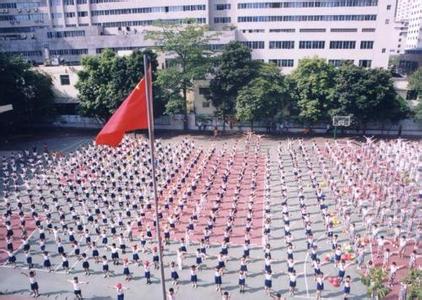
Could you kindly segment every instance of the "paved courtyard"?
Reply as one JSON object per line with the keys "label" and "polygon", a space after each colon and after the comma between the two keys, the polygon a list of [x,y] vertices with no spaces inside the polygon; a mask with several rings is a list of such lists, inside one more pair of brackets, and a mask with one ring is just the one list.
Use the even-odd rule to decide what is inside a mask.
{"label": "paved courtyard", "polygon": [[[279,154],[279,148],[286,149],[289,139],[264,138],[260,139],[259,160],[260,167],[264,168],[270,179],[271,234],[269,242],[271,246],[273,291],[272,296],[277,292],[288,299],[314,299],[316,294],[316,286],[311,258],[307,249],[307,240],[298,199],[299,191],[296,170],[300,169],[303,174],[307,175],[307,166],[304,161],[294,161],[287,150]],[[123,273],[123,266],[109,264],[114,274],[109,278],[104,278],[101,263],[97,264],[91,259],[90,267],[94,274],[85,276],[81,261],[69,255],[71,270],[69,275],[60,267],[62,262],[52,233],[46,231],[46,249],[49,253],[54,271],[50,272],[42,267],[42,255],[33,255],[41,295],[38,299],[74,299],[72,284],[66,281],[78,276],[80,281],[89,282],[81,286],[85,299],[116,299],[114,285],[119,282],[129,289],[125,293],[125,299],[161,299],[161,286],[159,282],[159,271],[152,268],[152,285],[147,285],[144,276],[144,269],[134,264],[129,265],[134,278],[126,283]],[[244,223],[234,224],[235,230],[239,230],[239,238],[232,238],[226,268],[223,277],[222,291],[228,291],[233,299],[271,299],[264,291],[264,253],[260,240],[264,219],[259,216],[258,236],[253,237],[246,281],[246,293],[240,294],[238,285],[240,258],[243,253],[243,237],[241,229]],[[190,281],[190,266],[195,264],[196,257],[197,239],[193,238],[192,244],[188,247],[183,270],[179,271],[180,281],[176,291],[176,299],[221,299],[221,294],[215,291],[214,274],[220,247],[212,238],[204,269],[198,272],[198,288],[192,288]],[[14,151],[30,148],[35,144],[40,151],[44,144],[48,144],[49,151],[60,151],[72,157],[72,151],[92,142],[92,134],[69,134],[63,138],[52,136],[44,138],[35,138],[29,143],[18,141],[12,141],[0,147],[0,154],[9,155]],[[0,268],[0,293],[4,295],[0,299],[23,299],[29,295],[29,280],[20,273],[28,272],[23,251],[16,251],[17,267],[3,264]],[[310,178],[303,176],[304,194],[315,240],[318,246],[318,255],[323,262],[325,256],[332,252],[330,240],[326,236],[326,230],[318,201]],[[287,256],[282,213],[282,195],[280,179],[279,162],[284,166],[285,180],[295,261],[295,269],[297,273],[297,293],[293,296],[289,296],[289,279],[287,271]],[[175,145],[186,137],[190,137],[197,146],[205,150],[215,146],[217,152],[223,149],[231,150],[237,140],[239,154],[246,150],[242,147],[243,137],[237,136],[216,139],[209,136],[165,136],[161,140],[164,145]],[[362,284],[355,265],[350,265],[346,272],[352,279],[351,299],[366,299],[366,288]],[[171,287],[169,263],[177,260],[176,254],[179,246],[178,238],[165,247],[164,256],[165,271],[167,288]],[[343,286],[336,287],[326,281],[322,298],[327,299],[343,299]],[[334,234],[338,234],[340,244],[348,243],[348,231],[342,224],[334,226]],[[333,195],[326,183],[323,187],[330,213],[336,214]],[[333,263],[324,263],[321,268],[325,275],[336,276],[338,272]],[[316,156],[309,159],[317,172],[317,182],[325,183],[322,171],[318,169],[318,160]],[[258,199],[264,197],[264,172],[258,178]],[[357,227],[357,232],[363,232],[364,227],[357,213],[352,215]],[[317,138],[305,141],[304,146],[310,149],[314,141],[322,146],[324,139]],[[37,253],[38,234],[36,229],[30,241]],[[254,211],[262,213],[263,202],[256,201]],[[152,253],[148,251],[140,257],[152,261]],[[80,244],[83,251],[86,247],[83,235],[80,235]],[[133,243],[127,243],[128,246],[139,242],[139,236],[135,234]],[[99,247],[101,254],[109,255],[109,251]],[[4,203],[0,202],[0,211],[4,213]],[[65,247],[71,251],[70,244],[65,240]],[[66,205],[65,199],[60,198],[59,203]],[[369,247],[365,259],[370,259]],[[126,257],[131,257],[130,250]],[[268,157],[269,163],[264,165]],[[249,178],[247,172],[244,178]],[[183,233],[175,236],[182,237]]]}

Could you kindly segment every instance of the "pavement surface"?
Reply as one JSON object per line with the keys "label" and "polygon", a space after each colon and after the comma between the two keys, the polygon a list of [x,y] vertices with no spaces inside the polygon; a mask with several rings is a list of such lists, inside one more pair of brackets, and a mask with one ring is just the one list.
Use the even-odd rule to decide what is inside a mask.
{"label": "pavement surface", "polygon": [[[297,197],[298,191],[297,181],[293,172],[293,163],[290,156],[282,154],[282,161],[286,171],[286,179],[291,226],[296,264],[295,268],[298,274],[296,295],[290,297],[288,293],[287,258],[281,211],[281,189],[278,166],[278,147],[287,143],[286,139],[263,138],[261,144],[261,153],[264,158],[268,153],[270,160],[269,168],[271,187],[271,209],[272,217],[270,245],[272,250],[273,290],[288,299],[314,299],[316,292],[313,270],[306,247],[306,238]],[[130,269],[134,277],[131,281],[125,283],[122,266],[111,266],[114,273],[110,278],[103,278],[100,264],[91,263],[92,275],[85,276],[80,261],[70,256],[71,274],[66,274],[61,268],[61,258],[55,254],[51,259],[55,272],[49,272],[41,267],[42,256],[34,256],[36,272],[41,294],[40,299],[52,299],[63,300],[74,299],[71,283],[66,281],[77,275],[81,281],[89,283],[81,286],[84,299],[100,300],[116,299],[114,285],[119,282],[129,289],[125,292],[125,299],[161,299],[161,289],[158,270],[152,270],[152,285],[146,284],[142,267],[131,265]],[[241,242],[235,241],[230,247],[227,267],[223,277],[222,290],[230,292],[231,299],[271,299],[264,291],[264,252],[257,241],[251,249],[251,259],[248,265],[247,288],[244,294],[239,293],[238,284],[239,259],[243,252]],[[208,251],[209,258],[205,261],[206,268],[198,273],[198,288],[191,288],[189,266],[195,263],[195,253],[196,247],[193,245],[188,248],[188,256],[184,262],[185,268],[179,272],[180,281],[176,291],[176,299],[221,299],[221,294],[216,291],[214,284],[214,268],[219,250],[219,246],[212,246]],[[49,151],[62,152],[69,155],[78,148],[92,142],[93,133],[56,133],[44,136],[23,137],[0,145],[0,155],[8,155],[12,152],[30,148],[34,145],[41,150],[47,143]],[[24,254],[20,251],[16,254],[17,260],[17,268],[2,264],[0,268],[0,299],[19,300],[29,299],[29,286],[28,279],[19,273],[27,271]],[[326,237],[324,225],[317,200],[309,179],[305,179],[306,187],[304,192],[312,222],[312,227],[318,246],[318,252],[321,259],[331,251],[331,246]],[[218,149],[225,147],[229,149],[240,136],[213,138],[209,136],[184,135],[182,136],[162,136],[163,143],[175,143],[186,137],[192,138],[198,146],[205,148],[215,144]],[[355,267],[351,266],[346,273],[352,277],[352,290],[350,299],[367,299],[366,288],[360,283],[360,276],[356,271]],[[343,287],[334,287],[326,281],[323,299],[343,299]],[[167,266],[172,261],[176,261],[177,242],[172,242],[165,250],[164,262]],[[341,224],[334,229],[341,243],[347,242],[346,230]],[[327,264],[321,267],[324,274],[336,276],[337,270],[333,264]],[[47,233],[47,250],[51,253],[57,253],[56,246],[52,241],[52,235]],[[167,288],[171,287],[169,268],[166,268]],[[327,187],[327,204],[333,204],[333,200]],[[319,143],[324,141],[323,137],[304,142],[308,145],[315,140]],[[299,167],[306,173],[306,165],[299,160]],[[151,253],[145,255],[151,262]],[[317,179],[323,181],[322,172]],[[36,233],[31,241],[36,243]],[[358,232],[363,228],[358,224]],[[265,164],[263,159],[259,164]]]}

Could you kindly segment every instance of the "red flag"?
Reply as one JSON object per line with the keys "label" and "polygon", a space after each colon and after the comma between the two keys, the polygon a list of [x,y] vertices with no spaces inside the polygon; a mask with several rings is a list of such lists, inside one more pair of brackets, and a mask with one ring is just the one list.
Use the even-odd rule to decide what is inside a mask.
{"label": "red flag", "polygon": [[148,128],[147,109],[146,87],[145,76],[132,91],[131,93],[124,101],[111,117],[96,137],[96,145],[108,145],[114,147],[118,146],[126,132],[138,129],[144,129]]}

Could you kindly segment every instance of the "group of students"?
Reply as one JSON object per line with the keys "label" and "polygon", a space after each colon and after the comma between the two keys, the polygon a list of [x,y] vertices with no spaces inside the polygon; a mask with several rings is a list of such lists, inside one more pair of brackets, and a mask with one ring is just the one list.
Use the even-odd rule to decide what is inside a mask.
{"label": "group of students", "polygon": [[[55,157],[47,154],[23,153],[9,161],[3,159],[2,173],[13,179],[4,180],[5,192],[2,211],[6,232],[8,263],[16,265],[16,250],[13,242],[18,234],[22,238],[21,247],[25,256],[25,264],[30,270],[28,276],[34,297],[39,295],[34,269],[36,257],[42,256],[42,266],[49,271],[62,271],[69,273],[81,266],[87,276],[92,272],[91,260],[101,265],[104,277],[111,277],[116,269],[120,269],[126,280],[132,280],[132,266],[142,266],[147,284],[151,284],[151,270],[159,268],[158,249],[154,242],[155,236],[151,173],[147,141],[142,139],[127,138],[120,147],[115,149],[93,146],[85,147],[66,157]],[[314,268],[317,300],[324,290],[324,281],[333,277],[323,274],[321,267],[332,262],[338,272],[336,277],[343,286],[344,298],[348,298],[351,291],[351,278],[345,271],[352,263],[346,261],[335,227],[336,217],[340,218],[349,235],[350,242],[356,255],[356,266],[367,272],[374,263],[364,261],[367,246],[356,230],[354,219],[362,220],[372,241],[378,245],[378,253],[383,255],[392,285],[399,266],[394,262],[390,263],[386,239],[379,234],[380,226],[394,227],[393,242],[399,249],[398,254],[402,255],[407,244],[413,239],[416,247],[409,259],[409,266],[415,266],[419,253],[421,225],[418,213],[417,186],[410,182],[418,182],[420,174],[413,165],[402,161],[402,152],[410,153],[416,146],[401,142],[379,145],[370,140],[362,145],[333,143],[327,143],[322,150],[317,144],[307,144],[302,141],[289,141],[285,147],[279,146],[278,166],[281,188],[280,206],[283,223],[289,293],[293,296],[297,291],[297,277],[304,275],[295,271],[295,237],[290,227],[290,206],[299,204],[310,262]],[[184,260],[189,254],[189,248],[194,245],[195,264],[188,267],[193,288],[198,287],[199,273],[210,256],[206,251],[211,244],[217,243],[221,246],[215,262],[214,282],[217,289],[225,298],[230,296],[221,288],[234,232],[239,233],[239,223],[244,236],[242,257],[238,258],[239,290],[245,293],[252,235],[261,230],[264,264],[263,284],[268,295],[281,299],[281,295],[272,292],[273,261],[271,251],[273,217],[271,211],[274,206],[271,185],[271,156],[262,155],[260,136],[249,134],[242,142],[238,142],[229,150],[212,147],[206,151],[196,147],[192,141],[185,139],[177,145],[163,145],[158,141],[156,163],[160,218],[164,224],[163,235],[166,245],[177,239],[181,242],[176,251],[176,260],[167,265],[174,286],[169,290],[169,299],[175,299],[180,273],[184,268]],[[308,210],[312,204],[311,197],[317,199],[327,238],[331,243],[332,255],[329,261],[320,261],[321,252],[314,237],[314,222]],[[37,227],[35,238],[39,249],[25,231],[28,213]],[[336,205],[329,206],[320,176],[325,178]],[[85,284],[76,277],[71,280],[76,297],[82,298],[80,284]],[[119,299],[123,299],[125,288],[120,284],[115,287]],[[19,218],[20,234],[12,228],[14,219]],[[56,265],[52,263],[51,257],[60,256],[61,263]],[[292,192],[287,182],[292,177],[296,186]],[[52,240],[57,250],[51,250],[47,244]],[[263,224],[257,225],[258,214],[262,214]],[[312,190],[312,197],[305,190],[309,186]],[[221,236],[218,228],[221,224],[224,229]],[[401,231],[405,225],[407,230],[406,235]],[[389,208],[394,209],[394,214],[389,214]],[[382,222],[374,224],[378,217]],[[334,206],[338,215],[332,213]]]}
{"label": "group of students", "polygon": [[[356,144],[349,141],[345,143],[326,143],[322,150],[314,143],[314,149],[323,165],[322,168],[329,186],[336,199],[336,209],[344,224],[357,257],[357,269],[363,269],[363,275],[367,275],[372,268],[379,265],[388,272],[388,284],[391,288],[398,283],[396,279],[398,270],[405,268],[410,269],[420,267],[420,250],[422,242],[422,228],[420,206],[422,195],[422,162],[421,155],[422,145],[417,142],[399,140],[374,142],[373,139],[368,138],[365,143]],[[355,221],[356,217],[360,220],[364,229],[364,236],[357,233]],[[363,259],[365,246],[372,251],[370,260],[365,264]]]}

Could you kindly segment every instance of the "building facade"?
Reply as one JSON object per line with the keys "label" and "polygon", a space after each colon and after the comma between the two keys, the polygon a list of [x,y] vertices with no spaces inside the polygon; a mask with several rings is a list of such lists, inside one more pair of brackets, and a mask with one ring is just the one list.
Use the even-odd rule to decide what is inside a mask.
{"label": "building facade", "polygon": [[210,29],[222,32],[218,41],[212,41],[216,49],[232,40],[239,40],[253,50],[253,58],[277,64],[287,73],[297,66],[299,60],[305,57],[320,56],[336,66],[346,61],[352,61],[357,65],[368,67],[387,67],[389,54],[392,46],[392,33],[396,10],[396,0],[315,0],[311,1],[285,0],[136,0],[129,1],[119,0],[0,0],[0,51],[20,54],[37,64],[78,64],[82,56],[99,54],[104,48],[110,48],[116,51],[138,49],[153,46],[153,41],[145,39],[145,32],[158,21],[170,23],[182,23],[189,19],[194,19],[197,23],[209,25]]}
{"label": "building facade", "polygon": [[422,0],[398,0],[397,4],[396,13],[396,20],[399,22],[403,22],[407,23],[407,31],[405,47],[407,49],[411,49],[422,48]]}

